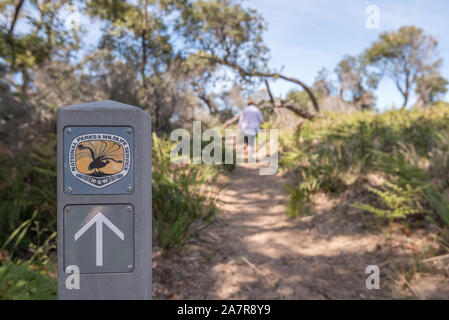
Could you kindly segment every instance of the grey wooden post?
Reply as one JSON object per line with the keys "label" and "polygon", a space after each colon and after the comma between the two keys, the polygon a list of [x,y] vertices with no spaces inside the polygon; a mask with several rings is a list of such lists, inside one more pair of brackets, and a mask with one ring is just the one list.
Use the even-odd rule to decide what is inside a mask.
{"label": "grey wooden post", "polygon": [[[57,120],[57,160],[58,166],[57,189],[58,261],[58,299],[152,299],[152,262],[151,129],[151,117],[137,107],[111,101],[101,101],[62,107],[58,109]],[[79,278],[75,278],[79,269]]]}

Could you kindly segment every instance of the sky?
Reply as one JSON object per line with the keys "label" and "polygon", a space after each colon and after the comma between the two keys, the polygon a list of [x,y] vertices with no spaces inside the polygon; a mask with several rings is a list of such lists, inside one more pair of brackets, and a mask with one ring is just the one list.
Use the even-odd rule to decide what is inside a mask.
{"label": "sky", "polygon": [[[405,25],[414,25],[423,29],[425,33],[436,38],[439,42],[438,53],[443,59],[442,75],[449,79],[449,5],[449,1],[445,0],[382,0],[374,1],[334,0],[246,0],[243,5],[257,10],[264,18],[268,24],[268,29],[265,33],[264,39],[271,53],[270,67],[279,70],[283,70],[284,74],[301,79],[311,86],[319,70],[325,67],[331,72],[345,54],[356,55],[361,53],[385,31],[396,30]],[[381,110],[390,109],[392,105],[402,106],[402,97],[391,80],[383,79],[376,92],[377,100],[377,108]],[[365,24],[368,17],[366,10],[369,5],[376,5],[379,9],[379,29],[368,29]],[[272,89],[276,95],[285,95],[290,89],[298,87],[293,84],[280,80],[271,83]],[[449,94],[445,94],[445,100],[449,100]]]}

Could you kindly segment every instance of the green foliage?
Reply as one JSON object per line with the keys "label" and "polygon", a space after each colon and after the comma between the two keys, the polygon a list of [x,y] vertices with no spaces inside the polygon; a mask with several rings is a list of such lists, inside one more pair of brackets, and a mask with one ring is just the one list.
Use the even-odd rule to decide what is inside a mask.
{"label": "green foliage", "polygon": [[230,65],[236,65],[250,72],[255,70],[266,62],[268,50],[263,43],[262,33],[266,27],[262,18],[255,10],[244,8],[239,1],[234,0],[226,1],[215,0],[211,1],[198,0],[192,2],[184,8],[177,28],[182,31],[183,35],[190,44],[190,58],[196,61],[207,58],[214,65],[218,62]]}
{"label": "green foliage", "polygon": [[[441,189],[437,187],[436,178],[433,181],[430,177],[429,172],[419,167],[416,162],[416,159],[407,161],[403,155],[390,156],[383,154],[378,164],[378,168],[382,170],[397,181],[401,187],[410,187],[415,188],[415,197],[420,197],[419,201],[414,203],[418,206],[422,206],[421,203],[427,204],[441,219],[444,222],[449,226],[449,202],[443,195]],[[435,167],[446,171],[448,163],[442,163],[438,161],[440,159],[432,157],[431,160],[432,164],[430,168],[435,172],[440,172],[440,170],[435,170]],[[434,152],[442,151],[438,148],[435,148]],[[449,155],[446,150],[446,157]],[[442,145],[435,144],[440,147]]]}
{"label": "green foliage", "polygon": [[419,208],[419,201],[417,197],[420,190],[413,188],[409,185],[402,187],[387,181],[380,189],[374,188],[366,185],[366,189],[376,194],[386,207],[386,209],[378,208],[368,204],[357,202],[353,205],[353,207],[370,212],[376,215],[377,217],[392,220],[398,218],[404,218],[411,214],[422,212]]}
{"label": "green foliage", "polygon": [[[449,134],[449,110],[446,104],[440,104],[425,110],[393,111],[380,114],[364,111],[342,116],[331,113],[327,114],[325,118],[306,123],[299,134],[291,135],[282,134],[280,139],[283,155],[280,160],[280,165],[283,170],[289,170],[294,176],[294,183],[287,188],[290,198],[289,215],[296,216],[301,214],[314,193],[321,192],[336,194],[347,189],[358,189],[364,176],[370,173],[386,177],[386,182],[378,188],[366,187],[377,196],[366,203],[355,202],[355,207],[371,212],[377,216],[388,219],[403,218],[416,213],[435,214],[440,218],[440,222],[449,223],[449,206],[447,197],[444,191],[449,187]],[[348,179],[348,175],[355,178]]]}
{"label": "green foliage", "polygon": [[22,262],[24,261],[4,261],[0,263],[0,300],[41,300],[56,299],[57,281],[55,275],[50,276],[46,267],[32,263],[28,261]]}
{"label": "green foliage", "polygon": [[[35,220],[37,214],[37,210],[31,218],[27,220],[23,223],[13,232],[0,249],[0,253],[5,253],[9,243],[15,243],[8,255],[0,262],[0,300],[8,299],[9,300],[17,300],[31,299],[35,300],[52,299],[56,299],[56,264],[54,261],[53,254],[56,248],[55,241],[57,232],[53,232],[43,243],[36,244],[32,243],[28,243],[28,256],[25,260],[14,258],[15,249],[25,240],[25,236],[34,225],[36,229],[39,229],[39,225]],[[41,236],[39,230],[33,230]]]}
{"label": "green foliage", "polygon": [[17,156],[14,160],[4,159],[0,168],[0,242],[4,242],[21,224],[20,236],[24,238],[17,242],[8,242],[7,249],[24,249],[31,243],[41,244],[41,240],[56,231],[56,142],[54,134],[46,144],[39,144],[35,145],[32,152],[27,156]]}
{"label": "green foliage", "polygon": [[[206,154],[214,157],[215,147],[222,149],[220,163],[221,168],[228,172],[230,172],[234,170],[236,163],[236,153],[234,149],[228,148],[226,147],[225,132],[220,132],[222,138],[221,142],[219,141],[215,141],[215,138],[210,138],[210,140],[201,140],[201,147],[202,157],[203,152],[207,152]],[[190,140],[190,155],[191,161],[193,158],[193,137]],[[232,163],[226,163],[226,157],[233,159]],[[209,148],[205,151],[205,146],[209,146]],[[212,143],[213,149],[208,145]],[[204,131],[200,134],[203,135]]]}
{"label": "green foliage", "polygon": [[153,133],[153,189],[152,193],[153,203],[153,235],[156,242],[167,252],[171,250],[181,250],[190,238],[200,229],[211,220],[215,212],[215,202],[213,198],[205,194],[204,185],[213,179],[217,173],[216,169],[212,166],[194,165],[173,165],[170,161],[170,151],[173,145],[170,141],[161,139]]}
{"label": "green foliage", "polygon": [[[67,6],[71,1],[67,0],[53,1],[39,1],[35,0],[25,1],[17,1],[3,0],[0,9],[3,17],[0,30],[0,56],[6,63],[9,81],[16,89],[21,91],[22,97],[26,96],[30,87],[33,69],[39,66],[53,58],[57,58],[63,51],[77,49],[79,39],[75,30],[69,30],[64,27],[63,14]],[[16,31],[21,24],[21,32]],[[21,78],[17,77],[19,72]]]}
{"label": "green foliage", "polygon": [[287,207],[287,216],[292,217],[290,218],[298,217],[309,214],[309,209],[308,202],[310,199],[310,194],[309,187],[306,183],[302,183],[297,187],[289,185],[285,186],[288,194],[289,194],[289,201]]}
{"label": "green foliage", "polygon": [[[405,26],[396,31],[382,33],[379,40],[373,43],[365,52],[363,58],[369,64],[377,67],[381,73],[390,77],[396,84],[398,89],[404,98],[403,109],[407,104],[411,89],[418,83],[420,92],[423,92],[422,99],[428,100],[430,94],[433,96],[437,95],[444,89],[445,85],[442,81],[430,81],[429,75],[436,75],[439,79],[439,69],[441,66],[441,59],[437,58],[436,50],[438,43],[436,39],[430,36],[426,35],[422,29],[412,26]],[[423,101],[426,103],[432,101]]]}
{"label": "green foliage", "polygon": [[297,105],[300,107],[304,108],[308,108],[308,107],[310,103],[310,99],[306,91],[302,90],[303,91],[295,90],[290,90],[287,94],[287,95],[286,99],[292,101]]}
{"label": "green foliage", "polygon": [[419,99],[419,103],[424,104],[436,103],[438,99],[447,92],[447,87],[449,83],[446,79],[434,71],[433,73],[420,76],[416,78],[416,86],[415,91]]}
{"label": "green foliage", "polygon": [[347,55],[339,62],[335,69],[335,72],[338,78],[340,86],[339,89],[339,94],[342,99],[349,101],[356,105],[361,109],[372,109],[374,102],[372,91],[377,88],[380,76],[376,73],[369,70],[366,66],[364,59],[361,57],[355,57]]}

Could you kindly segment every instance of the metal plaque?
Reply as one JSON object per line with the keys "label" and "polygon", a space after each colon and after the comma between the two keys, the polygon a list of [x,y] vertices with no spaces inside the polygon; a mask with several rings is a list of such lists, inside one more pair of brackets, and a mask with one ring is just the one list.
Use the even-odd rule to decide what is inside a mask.
{"label": "metal plaque", "polygon": [[66,126],[64,130],[64,192],[71,194],[128,194],[133,192],[134,186],[134,174],[133,151],[134,146],[133,135],[133,129],[130,127],[104,127]]}
{"label": "metal plaque", "polygon": [[87,274],[98,273],[131,272],[134,267],[134,211],[132,205],[128,204],[116,204],[112,205],[70,205],[65,207],[64,222],[64,270],[70,265],[75,265],[79,267],[81,273]]}

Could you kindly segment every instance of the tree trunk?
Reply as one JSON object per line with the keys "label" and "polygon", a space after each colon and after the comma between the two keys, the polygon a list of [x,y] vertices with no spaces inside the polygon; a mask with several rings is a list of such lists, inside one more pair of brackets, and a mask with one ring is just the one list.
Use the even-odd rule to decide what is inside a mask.
{"label": "tree trunk", "polygon": [[17,20],[19,14],[21,9],[24,2],[24,0],[19,0],[19,1],[16,6],[15,11],[12,22],[10,26],[10,28],[8,32],[8,34],[11,38],[13,35],[13,33]]}
{"label": "tree trunk", "polygon": [[13,35],[14,29],[18,19],[18,17],[24,2],[24,0],[20,0],[17,4],[15,10],[12,22],[8,31],[8,41],[10,41],[11,49],[11,68],[14,69],[15,67],[15,60],[16,55],[15,50],[15,41]]}
{"label": "tree trunk", "polygon": [[400,109],[400,110],[404,110],[405,109],[408,102],[408,93],[406,93],[403,95],[404,99],[403,104]]}
{"label": "tree trunk", "polygon": [[402,90],[400,87],[398,82],[396,82],[397,85],[404,98],[404,100],[401,110],[404,110],[406,107],[408,101],[410,85],[410,81],[409,76],[410,78],[410,73],[407,69],[406,73],[406,77],[405,90]]}
{"label": "tree trunk", "polygon": [[142,81],[144,89],[147,89],[147,87],[145,75],[145,69],[147,61],[146,48],[146,41],[147,21],[147,0],[145,0],[144,3],[144,11],[142,23],[142,33],[141,37],[142,45],[142,65],[141,67]]}

